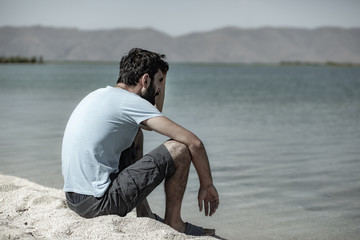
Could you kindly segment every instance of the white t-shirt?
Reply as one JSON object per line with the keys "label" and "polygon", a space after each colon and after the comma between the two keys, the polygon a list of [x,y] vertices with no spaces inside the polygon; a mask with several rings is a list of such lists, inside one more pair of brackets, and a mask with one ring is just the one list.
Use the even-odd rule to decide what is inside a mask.
{"label": "white t-shirt", "polygon": [[63,138],[62,149],[62,172],[64,179],[64,191],[101,197],[106,191],[110,183],[109,175],[118,171],[119,159],[122,151],[130,147],[135,137],[141,122],[148,119],[162,115],[157,109],[146,100],[137,95],[122,89],[108,86],[109,87],[99,89],[86,96],[78,105],[73,112],[67,124]]}

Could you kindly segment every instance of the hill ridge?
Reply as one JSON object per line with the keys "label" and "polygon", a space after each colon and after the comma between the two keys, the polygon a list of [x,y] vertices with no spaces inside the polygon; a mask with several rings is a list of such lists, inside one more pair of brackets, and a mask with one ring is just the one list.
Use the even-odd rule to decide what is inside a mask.
{"label": "hill ridge", "polygon": [[203,32],[194,32],[179,36],[172,36],[152,28],[128,28],[85,30],[74,28],[63,28],[39,26],[17,27],[8,26],[0,27],[0,56],[43,56],[45,60],[66,60],[117,61],[130,49],[134,47],[140,47],[166,54],[169,61],[178,62],[213,62],[236,63],[271,63],[289,61],[320,62],[339,62],[360,63],[360,28],[354,28],[324,27],[312,29],[282,27],[241,28],[230,26]]}

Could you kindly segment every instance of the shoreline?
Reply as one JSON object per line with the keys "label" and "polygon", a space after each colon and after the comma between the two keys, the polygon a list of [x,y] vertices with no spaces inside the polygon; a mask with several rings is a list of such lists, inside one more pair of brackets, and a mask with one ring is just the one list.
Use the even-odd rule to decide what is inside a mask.
{"label": "shoreline", "polygon": [[68,208],[65,200],[65,196],[62,190],[58,189],[45,187],[22,178],[5,175],[0,175],[0,239],[97,239],[123,239],[127,240],[138,239],[174,239],[178,240],[185,239],[211,240],[216,238],[210,237],[198,237],[190,236],[180,233],[166,225],[149,218],[137,218],[134,211],[130,212],[126,217],[121,217],[114,215],[103,216],[91,219],[86,219],[79,216]]}

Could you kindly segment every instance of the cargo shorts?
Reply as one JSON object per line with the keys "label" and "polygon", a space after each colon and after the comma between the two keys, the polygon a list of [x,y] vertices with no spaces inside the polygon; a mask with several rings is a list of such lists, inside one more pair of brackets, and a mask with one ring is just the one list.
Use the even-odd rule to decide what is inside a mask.
{"label": "cargo shorts", "polygon": [[115,214],[120,216],[124,216],[131,211],[140,203],[165,179],[171,178],[175,171],[175,166],[172,158],[168,150],[163,144],[156,148],[139,160],[134,163],[135,155],[135,149],[134,144],[122,153],[119,162],[119,172],[110,175],[111,183],[109,187],[103,196],[98,198],[90,195],[86,195],[70,192],[66,192],[66,197],[69,208],[76,212],[81,216],[87,218],[95,217],[103,215]]}

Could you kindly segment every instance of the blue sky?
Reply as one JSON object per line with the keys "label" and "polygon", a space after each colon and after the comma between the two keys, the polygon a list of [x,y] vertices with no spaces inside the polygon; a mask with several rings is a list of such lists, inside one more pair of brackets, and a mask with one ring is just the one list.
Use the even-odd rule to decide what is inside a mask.
{"label": "blue sky", "polygon": [[184,0],[180,1],[166,0],[65,0],[58,1],[51,0],[0,0],[0,26],[31,26],[36,25],[60,27],[73,27],[81,29],[109,29],[129,27],[134,28],[152,27],[165,33],[175,36],[197,31],[207,31],[227,26],[233,26],[243,28],[254,28],[266,26],[279,27],[290,27],[313,28],[324,26],[353,27],[360,27],[360,0]]}

